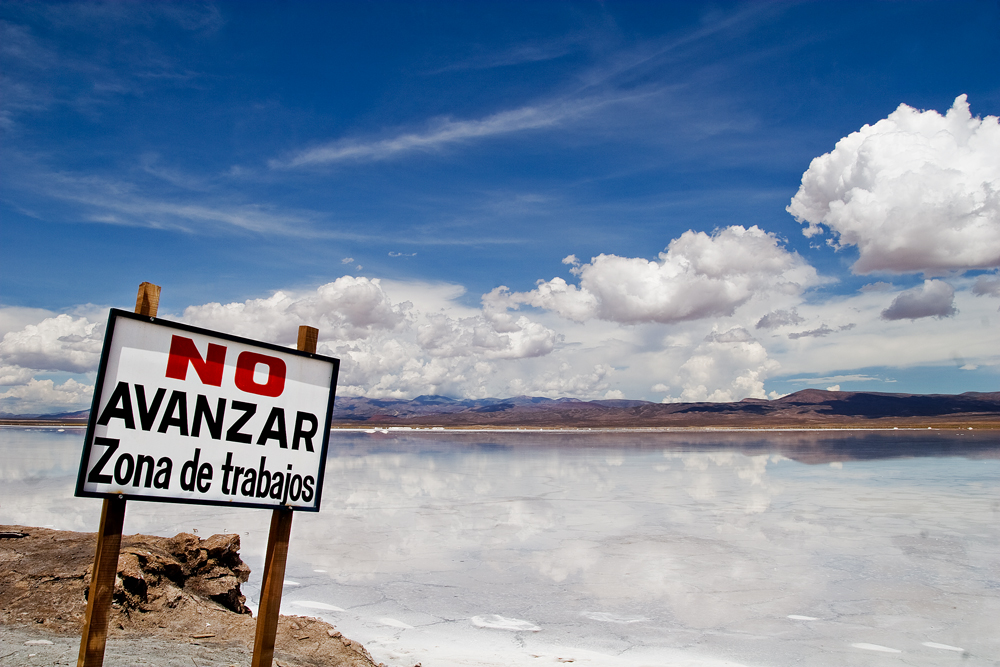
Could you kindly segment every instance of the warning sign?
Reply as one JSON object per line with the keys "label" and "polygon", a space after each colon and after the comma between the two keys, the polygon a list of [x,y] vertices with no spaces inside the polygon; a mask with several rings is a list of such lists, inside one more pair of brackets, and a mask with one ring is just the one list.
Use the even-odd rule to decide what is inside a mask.
{"label": "warning sign", "polygon": [[130,499],[319,511],[339,360],[113,309],[110,315],[76,489],[76,496],[103,497],[122,495]]}

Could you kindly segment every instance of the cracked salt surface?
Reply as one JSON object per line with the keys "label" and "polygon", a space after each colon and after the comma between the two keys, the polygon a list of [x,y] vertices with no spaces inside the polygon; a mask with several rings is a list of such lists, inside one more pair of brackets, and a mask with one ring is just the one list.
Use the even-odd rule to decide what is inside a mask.
{"label": "cracked salt surface", "polygon": [[[951,434],[900,431],[880,434],[776,433],[652,434],[334,433],[321,513],[295,515],[287,574],[299,585],[284,590],[283,612],[321,616],[391,667],[423,665],[514,666],[570,663],[606,667],[685,665],[692,667],[1000,665],[1000,549],[1000,433]],[[0,466],[0,522],[93,531],[101,502],[71,497],[82,435],[0,431],[7,455]],[[266,512],[133,502],[126,518],[126,531],[170,535],[180,531],[241,532],[244,558],[255,572],[245,590],[254,604],[267,536]]]}

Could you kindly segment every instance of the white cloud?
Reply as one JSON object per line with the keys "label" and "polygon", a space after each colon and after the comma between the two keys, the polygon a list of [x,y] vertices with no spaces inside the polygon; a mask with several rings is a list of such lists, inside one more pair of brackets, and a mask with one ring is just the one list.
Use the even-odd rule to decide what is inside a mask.
{"label": "white cloud", "polygon": [[955,289],[947,282],[936,280],[925,280],[923,284],[902,292],[896,296],[889,307],[882,311],[881,316],[884,320],[916,319],[930,317],[942,318],[947,317],[952,317],[958,312],[954,304]]}
{"label": "white cloud", "polygon": [[487,298],[495,308],[516,308],[522,303],[552,311],[567,319],[582,322],[593,318],[625,324],[650,323],[673,323],[734,314],[735,310],[755,296],[771,293],[796,295],[819,281],[815,270],[796,253],[787,251],[775,236],[755,227],[732,226],[712,233],[688,231],[672,241],[657,261],[602,254],[572,271],[579,276],[579,287],[559,278],[543,281],[532,291],[511,293],[504,287],[494,290]]}
{"label": "white cloud", "polygon": [[454,319],[442,314],[427,315],[427,323],[419,326],[418,341],[423,349],[433,356],[448,357],[480,354],[487,359],[511,359],[542,356],[552,352],[558,339],[556,332],[520,316],[513,327],[505,327],[502,332],[493,327],[489,320],[481,316],[458,319]]}
{"label": "white cloud", "polygon": [[45,309],[21,307],[0,307],[0,339],[9,332],[22,330],[26,325],[37,323],[46,318],[55,316],[55,313]]}
{"label": "white cloud", "polygon": [[600,364],[594,366],[589,372],[573,373],[573,367],[564,362],[557,368],[538,375],[529,375],[513,379],[509,384],[510,395],[528,395],[554,398],[566,396],[596,398],[609,390],[608,375],[614,371],[608,366]]}
{"label": "white cloud", "polygon": [[43,320],[37,324],[29,324],[20,330],[6,333],[0,343],[0,362],[6,365],[45,371],[61,371],[80,373],[96,370],[99,360],[104,334],[104,324],[90,321],[84,317],[72,317],[66,313]]}
{"label": "white cloud", "polygon": [[839,384],[838,385],[834,385],[827,387],[826,386],[826,391],[837,392],[841,391],[841,388]]}
{"label": "white cloud", "polygon": [[[611,368],[571,365],[543,361],[560,345],[561,337],[556,331],[524,316],[493,317],[485,310],[466,307],[457,301],[465,289],[455,285],[389,282],[363,277],[345,276],[310,290],[284,290],[265,297],[227,304],[211,303],[187,307],[179,319],[197,326],[279,344],[293,345],[301,324],[319,328],[319,350],[342,359],[338,394],[406,398],[429,393],[471,397],[504,396],[536,389],[543,395],[570,395],[597,398],[615,390],[604,379]],[[61,314],[8,333],[0,345],[0,386],[9,386],[4,405],[13,412],[56,412],[75,407],[75,384],[52,385],[51,381],[33,379],[39,370],[86,373],[97,369],[104,327],[85,318]],[[521,368],[517,364],[537,360],[541,363],[534,372]],[[178,319],[162,311],[161,316]]]}
{"label": "white cloud", "polygon": [[679,397],[667,397],[662,402],[733,401],[748,397],[767,398],[763,381],[778,370],[780,364],[769,357],[766,349],[756,340],[744,336],[747,332],[741,329],[734,329],[724,333],[710,336],[694,350],[678,370],[678,381],[684,387]]}
{"label": "white cloud", "polygon": [[832,152],[814,159],[802,179],[802,185],[787,209],[799,222],[807,222],[806,236],[821,234],[826,226],[840,246],[856,246],[860,255],[852,270],[863,275],[874,271],[939,273],[1000,266],[1000,123],[995,115],[981,119],[972,117],[964,94],[944,116],[934,111],[919,111],[903,104],[887,117],[840,140]]}
{"label": "white cloud", "polygon": [[[390,281],[348,276],[311,289],[283,290],[266,297],[228,304],[212,303],[188,307],[180,319],[208,328],[292,346],[300,323],[320,328],[320,351],[342,359],[338,395],[409,398],[422,394],[474,397],[526,395],[591,399],[606,397],[649,398],[671,401],[724,401],[768,397],[763,384],[780,371],[800,382],[824,387],[875,378],[843,371],[877,366],[962,365],[987,373],[1000,366],[996,343],[996,302],[975,296],[976,279],[955,277],[951,284],[932,280],[913,290],[902,291],[891,286],[844,295],[806,297],[800,285],[816,279],[815,272],[760,231],[754,240],[786,262],[770,273],[773,284],[760,287],[730,313],[675,321],[625,322],[596,317],[611,290],[596,292],[582,279],[599,261],[581,265],[581,286],[566,284],[566,291],[575,290],[587,318],[566,318],[566,307],[521,312],[510,309],[513,295],[500,288],[483,296],[480,308],[466,306],[465,290],[460,285]],[[89,373],[98,365],[100,308],[87,306],[57,317],[40,310],[37,320],[7,334],[0,359],[0,382],[5,382],[2,409],[11,412],[55,412],[86,407],[74,385],[55,385],[38,377],[38,367]],[[696,284],[708,272],[703,252],[680,252],[674,242],[653,267],[683,266],[676,279],[684,285]],[[728,262],[724,247],[713,276],[755,285],[764,279]],[[754,326],[761,323],[795,322],[799,331]],[[536,297],[559,283],[550,280],[528,295]],[[699,239],[710,250],[722,232]],[[901,321],[882,318],[885,310],[907,315]],[[942,317],[950,308],[961,309],[961,317]],[[751,257],[768,256],[751,243]],[[787,280],[797,270],[809,280]],[[923,307],[932,314],[913,321]],[[82,387],[90,380],[74,378]]]}
{"label": "white cloud", "polygon": [[298,327],[303,324],[319,328],[324,338],[353,340],[367,337],[377,330],[393,330],[405,322],[411,303],[392,304],[378,280],[361,277],[342,276],[333,282],[320,286],[314,291],[300,294],[280,291],[267,298],[253,299],[240,303],[213,303],[188,307],[183,314],[183,320],[195,325],[267,341],[289,344],[296,340]]}
{"label": "white cloud", "polygon": [[28,383],[36,372],[32,369],[16,366],[4,365],[0,365],[0,386],[20,385]]}
{"label": "white cloud", "polygon": [[[388,290],[380,279],[345,276],[309,292],[279,291],[270,297],[229,304],[212,303],[185,309],[183,320],[199,326],[283,344],[295,342],[298,325],[305,324],[319,328],[319,351],[341,358],[340,394],[404,398],[429,393],[463,396],[504,395],[504,380],[512,373],[498,374],[495,362],[509,362],[551,354],[560,339],[556,332],[525,317],[492,318],[488,312],[460,306],[455,300],[465,292],[460,286],[389,282]],[[401,296],[405,301],[391,298],[390,293]]]}
{"label": "white cloud", "polygon": [[69,379],[58,385],[50,379],[39,380],[31,379],[26,384],[14,387],[0,394],[0,411],[15,414],[39,414],[76,411],[89,408],[93,392],[93,386],[81,383],[73,379]]}

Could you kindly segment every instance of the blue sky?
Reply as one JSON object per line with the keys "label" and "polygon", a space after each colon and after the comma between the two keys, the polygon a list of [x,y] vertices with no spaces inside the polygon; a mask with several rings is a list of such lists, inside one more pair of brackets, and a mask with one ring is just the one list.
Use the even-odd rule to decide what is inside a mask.
{"label": "blue sky", "polygon": [[1000,111],[1000,4],[986,1],[850,3],[0,3],[2,72],[0,223],[4,256],[0,290],[0,412],[36,412],[87,407],[108,306],[129,307],[141,280],[163,285],[161,315],[286,345],[300,322],[321,327],[321,349],[344,360],[343,394],[378,396],[498,396],[518,394],[663,400],[723,400],[780,395],[809,386],[924,393],[997,390],[1000,290],[1000,147],[996,117]]}

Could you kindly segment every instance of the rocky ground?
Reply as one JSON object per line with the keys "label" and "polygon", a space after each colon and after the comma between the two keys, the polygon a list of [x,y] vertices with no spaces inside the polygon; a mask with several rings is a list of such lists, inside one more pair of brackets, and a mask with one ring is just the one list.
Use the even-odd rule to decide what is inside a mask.
{"label": "rocky ground", "polygon": [[[206,667],[250,664],[256,621],[246,607],[240,588],[251,572],[239,556],[239,535],[215,535],[205,539],[183,533],[171,538],[136,535],[123,537],[104,664],[109,667],[123,665]],[[77,658],[96,541],[96,535],[21,526],[0,526],[0,665],[73,665]],[[362,645],[343,636],[334,627],[318,619],[282,615],[276,639],[275,664],[279,667],[378,667]]]}

